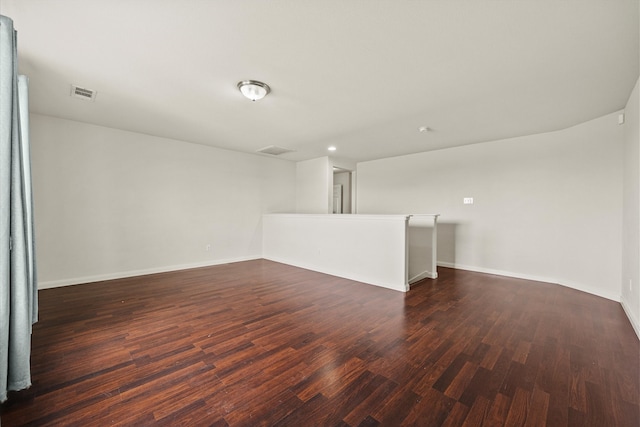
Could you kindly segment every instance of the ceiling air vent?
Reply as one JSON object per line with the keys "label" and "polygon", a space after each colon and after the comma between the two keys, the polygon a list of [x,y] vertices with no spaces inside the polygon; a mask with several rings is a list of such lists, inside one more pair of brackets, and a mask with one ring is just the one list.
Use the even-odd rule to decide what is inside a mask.
{"label": "ceiling air vent", "polygon": [[96,91],[89,89],[81,87],[75,85],[71,85],[71,96],[74,97],[86,100],[94,101],[96,97],[97,93]]}
{"label": "ceiling air vent", "polygon": [[284,148],[273,145],[271,145],[258,150],[258,152],[273,155],[279,155],[290,152],[295,151],[293,150]]}

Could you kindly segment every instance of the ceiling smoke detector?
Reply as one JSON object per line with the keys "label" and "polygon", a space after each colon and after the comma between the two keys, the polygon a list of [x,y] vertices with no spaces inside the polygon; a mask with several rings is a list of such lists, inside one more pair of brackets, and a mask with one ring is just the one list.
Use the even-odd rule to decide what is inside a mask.
{"label": "ceiling smoke detector", "polygon": [[94,101],[96,97],[97,93],[96,91],[78,86],[74,85],[71,85],[71,96],[74,97],[85,100]]}

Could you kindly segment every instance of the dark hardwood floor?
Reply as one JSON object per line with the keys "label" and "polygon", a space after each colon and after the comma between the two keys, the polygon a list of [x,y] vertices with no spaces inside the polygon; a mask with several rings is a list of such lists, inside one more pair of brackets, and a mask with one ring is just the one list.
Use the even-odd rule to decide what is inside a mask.
{"label": "dark hardwood floor", "polygon": [[556,285],[442,268],[439,279],[422,281],[406,294],[262,260],[40,291],[40,320],[33,329],[32,388],[12,394],[1,409],[2,426],[45,425],[106,426],[110,425],[267,426],[497,426],[639,426],[639,341],[618,303]]}

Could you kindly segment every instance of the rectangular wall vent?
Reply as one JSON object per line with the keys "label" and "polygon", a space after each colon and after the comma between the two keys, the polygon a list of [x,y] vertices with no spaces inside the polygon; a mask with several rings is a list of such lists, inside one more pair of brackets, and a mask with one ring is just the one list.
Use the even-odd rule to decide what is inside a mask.
{"label": "rectangular wall vent", "polygon": [[258,150],[258,152],[273,155],[279,155],[290,152],[295,151],[293,150],[284,148],[273,145],[271,145]]}
{"label": "rectangular wall vent", "polygon": [[93,90],[81,87],[75,85],[71,85],[71,96],[82,99],[86,100],[95,101],[96,96],[97,92]]}

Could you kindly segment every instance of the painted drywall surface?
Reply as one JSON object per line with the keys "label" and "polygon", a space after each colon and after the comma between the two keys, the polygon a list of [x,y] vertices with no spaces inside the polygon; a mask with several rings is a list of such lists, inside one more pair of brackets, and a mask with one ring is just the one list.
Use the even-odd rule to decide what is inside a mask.
{"label": "painted drywall surface", "polygon": [[[308,213],[319,214],[332,213],[333,209],[333,178],[334,180],[333,168],[336,167],[348,170],[355,170],[356,164],[352,161],[342,158],[325,156],[296,163],[296,213]],[[351,208],[353,211],[353,202],[351,202]]]}
{"label": "painted drywall surface", "polygon": [[408,276],[410,283],[425,278],[432,278],[437,277],[437,264],[434,260],[434,254],[437,259],[437,240],[435,248],[433,242],[433,233],[436,231],[437,217],[431,216],[413,216],[409,221],[407,232],[408,244]]}
{"label": "painted drywall surface", "polygon": [[342,185],[342,213],[351,213],[351,185],[350,172],[342,172],[338,173],[333,173],[333,185]]}
{"label": "painted drywall surface", "polygon": [[291,211],[294,207],[295,187],[295,163],[218,149],[177,141],[33,114],[31,124],[36,240],[39,280],[44,287],[193,266],[261,257],[262,234],[261,221],[263,212]]}
{"label": "painted drywall surface", "polygon": [[335,167],[346,170],[351,171],[355,171],[357,167],[357,163],[352,160],[334,156],[330,156],[329,160],[331,168]]}
{"label": "painted drywall surface", "polygon": [[323,214],[331,212],[332,202],[332,195],[333,175],[329,157],[322,157],[296,163],[296,193],[295,200],[296,212],[301,213],[318,213]]}
{"label": "painted drywall surface", "polygon": [[406,291],[407,277],[407,265],[406,216],[399,215],[387,216],[374,215],[370,216],[346,215],[273,214],[264,216],[263,252],[264,258],[320,272],[400,291]]}
{"label": "painted drywall surface", "polygon": [[640,134],[639,130],[640,116],[639,102],[640,98],[639,83],[637,83],[629,99],[625,108],[624,141],[624,182],[622,248],[622,304],[634,327],[640,337]]}
{"label": "painted drywall surface", "polygon": [[334,156],[330,157],[331,171],[335,167],[349,171],[351,171],[351,175],[350,198],[350,213],[357,213],[357,203],[356,205],[357,194],[355,185],[357,164],[356,162],[352,160]]}
{"label": "painted drywall surface", "polygon": [[[620,280],[622,197],[622,127],[618,125],[615,113],[560,131],[362,163],[358,163],[358,213],[440,213],[438,232],[438,261],[443,265],[558,283],[616,300],[620,298]],[[474,205],[463,205],[464,197],[474,197]]]}

